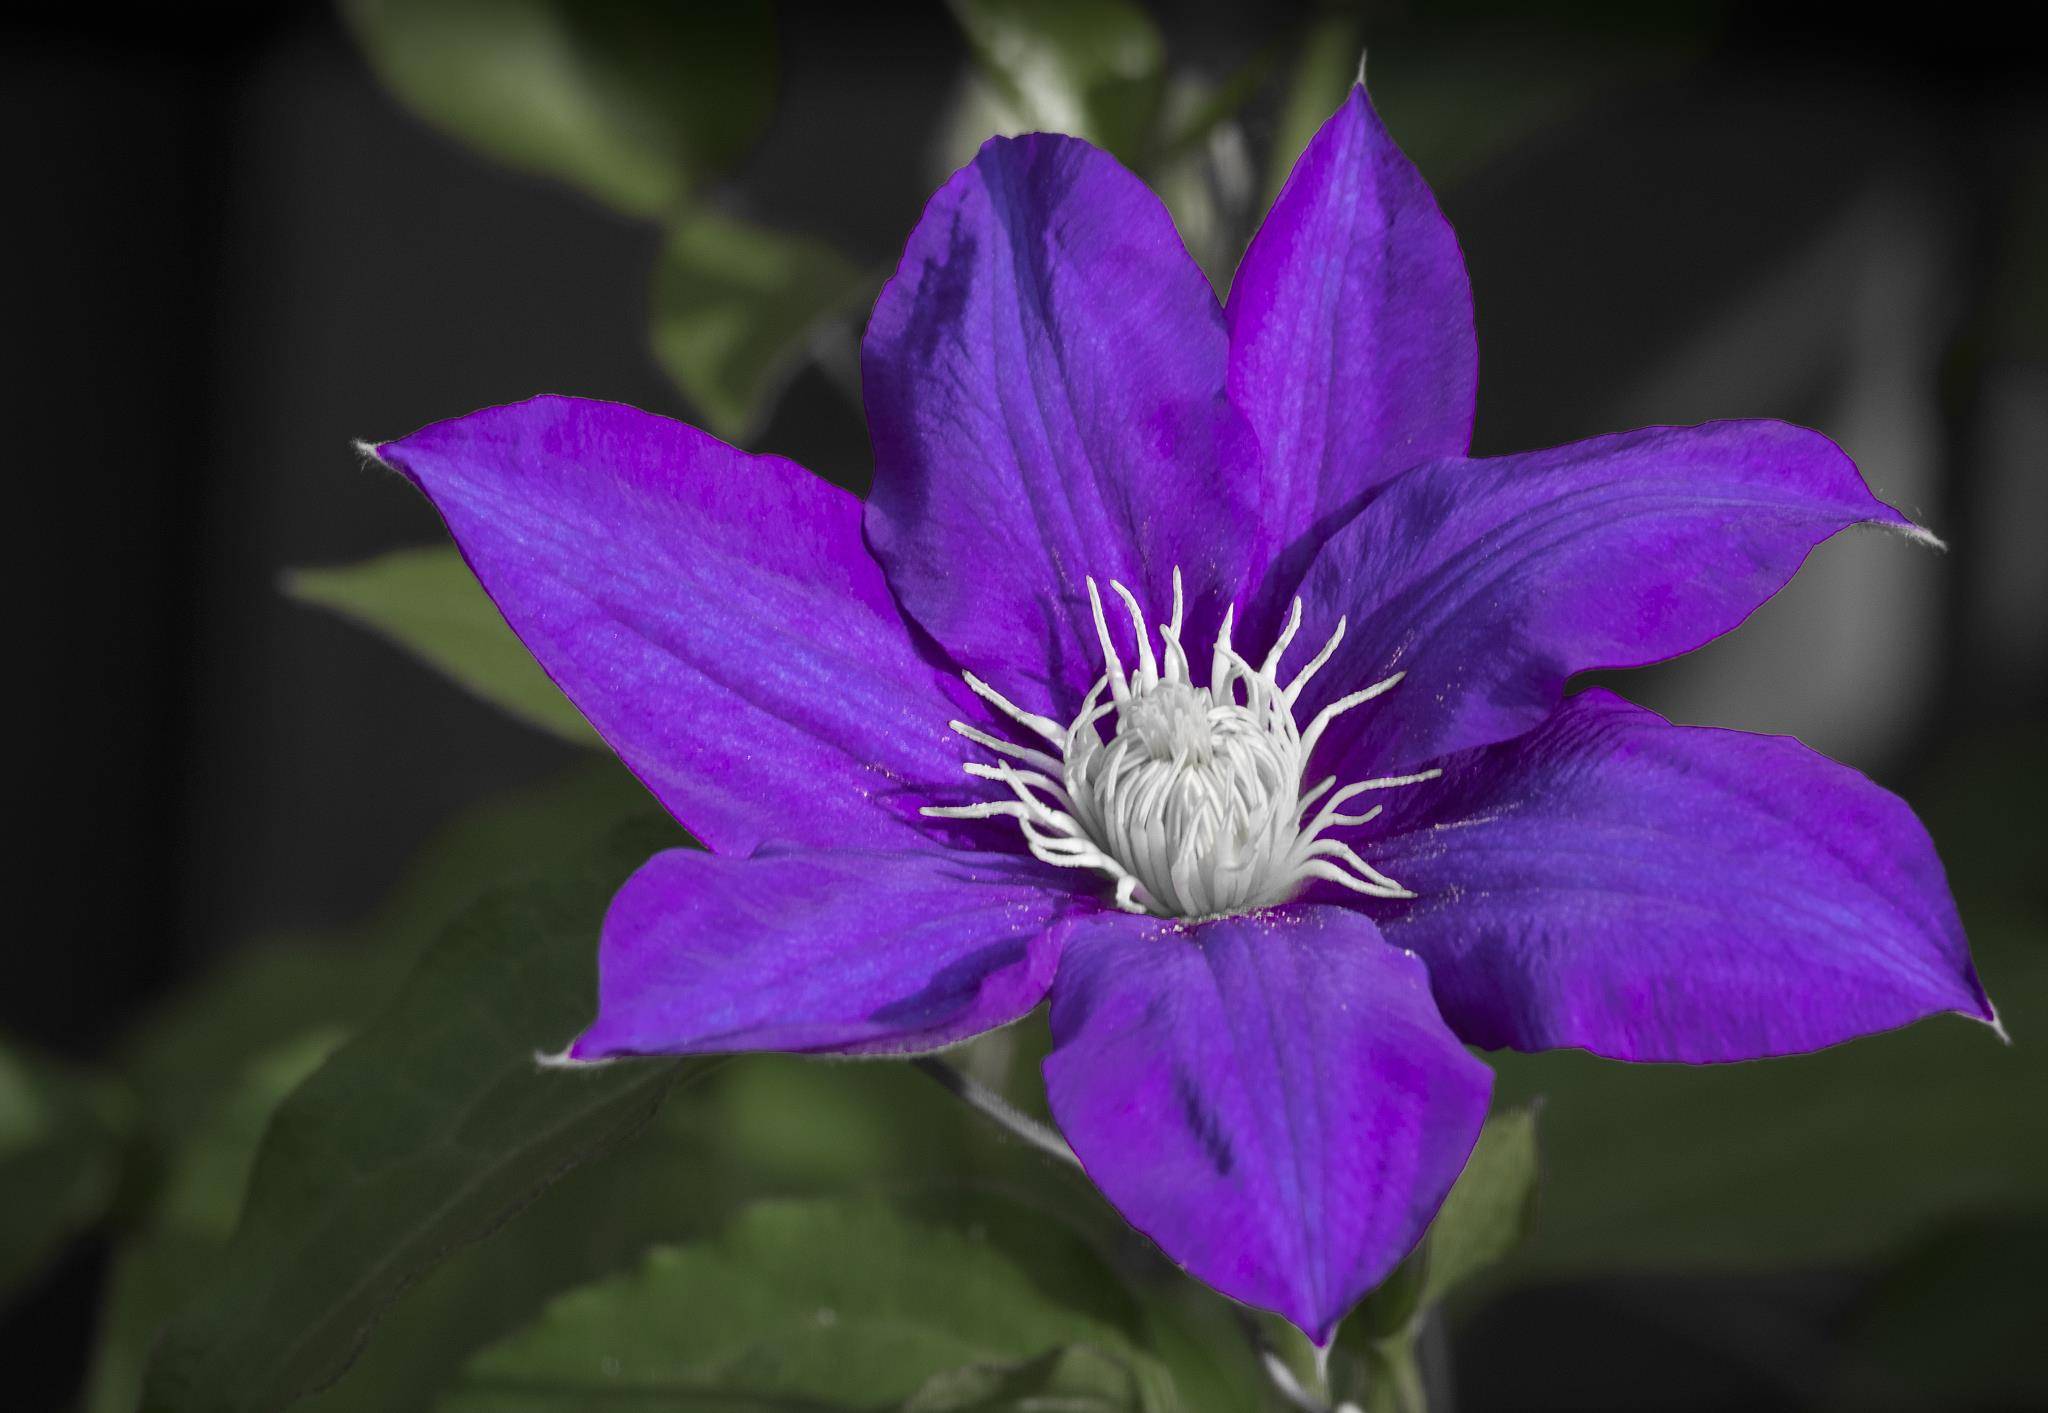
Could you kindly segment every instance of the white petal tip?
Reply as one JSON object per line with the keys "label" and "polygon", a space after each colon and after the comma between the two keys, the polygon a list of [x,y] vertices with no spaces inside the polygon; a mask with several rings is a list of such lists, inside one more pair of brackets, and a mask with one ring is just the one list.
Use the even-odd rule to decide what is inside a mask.
{"label": "white petal tip", "polygon": [[1949,547],[1947,542],[1925,528],[1917,524],[1898,524],[1884,523],[1883,528],[1938,552],[1946,553]]}
{"label": "white petal tip", "polygon": [[574,1057],[569,1047],[557,1052],[536,1052],[533,1057],[536,1067],[545,1070],[584,1070],[596,1068],[612,1062],[608,1060],[587,1060]]}

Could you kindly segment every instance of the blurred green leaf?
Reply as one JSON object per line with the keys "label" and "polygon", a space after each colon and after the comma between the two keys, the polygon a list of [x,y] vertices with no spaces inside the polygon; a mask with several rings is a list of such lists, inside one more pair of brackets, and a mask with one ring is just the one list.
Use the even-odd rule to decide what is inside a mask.
{"label": "blurred green leaf", "polygon": [[824,243],[703,211],[671,227],[652,281],[652,338],[657,357],[715,434],[734,442],[752,436],[816,339],[825,337],[829,325],[852,315],[873,284],[861,270]]}
{"label": "blurred green leaf", "polygon": [[525,885],[496,895],[467,914],[434,949],[376,1021],[327,1060],[280,1108],[257,1157],[236,1237],[217,1264],[217,1280],[167,1330],[148,1371],[145,1406],[166,1411],[275,1408],[339,1375],[386,1304],[451,1251],[489,1232],[568,1170],[644,1124],[684,1066],[644,1063],[573,1072],[537,1068],[534,1051],[560,1045],[590,1017],[594,1001],[594,944],[602,912],[619,880],[652,846],[643,838],[620,842],[620,861],[561,882]]}
{"label": "blurred green leaf", "polygon": [[[490,1237],[453,1253],[389,1306],[358,1358],[339,1381],[299,1405],[308,1413],[408,1413],[430,1406],[471,1354],[536,1317],[551,1297],[629,1265],[650,1245],[699,1237],[763,1194],[819,1195],[857,1188],[929,1187],[935,1175],[1029,1193],[1052,1217],[1016,1207],[1007,1223],[982,1220],[987,1241],[1026,1253],[1041,1281],[1054,1281],[1060,1299],[1141,1331],[1143,1344],[1172,1369],[1185,1409],[1225,1413],[1258,1407],[1263,1382],[1229,1304],[1176,1272],[1116,1216],[1083,1178],[1010,1138],[906,1065],[850,1065],[790,1056],[745,1056],[670,1099],[653,1122],[601,1159],[576,1168]],[[196,1271],[216,1265],[224,1230],[212,1242],[144,1242],[152,1270],[173,1272],[173,1284],[126,1324],[132,1334],[102,1360],[129,1367],[128,1397],[95,1398],[91,1413],[124,1413],[135,1406],[133,1360]],[[243,1181],[223,1170],[214,1206],[232,1210]],[[1034,1017],[1018,1071],[1034,1070],[1043,1023]],[[249,1131],[240,1150],[244,1167],[257,1134]],[[117,1286],[137,1253],[123,1253]]]}
{"label": "blurred green leaf", "polygon": [[1167,133],[1158,158],[1162,168],[1194,154],[1226,123],[1236,118],[1271,77],[1277,61],[1277,51],[1269,48],[1252,55],[1223,80],[1212,85],[1195,80],[1177,78],[1169,92],[1165,127]]}
{"label": "blurred green leaf", "polygon": [[1610,94],[1670,80],[1692,58],[1696,40],[1679,32],[1660,40],[1593,43],[1475,41],[1439,47],[1399,46],[1368,55],[1367,82],[1375,105],[1397,141],[1434,187],[1448,187],[1577,115]]}
{"label": "blurred green leaf", "polygon": [[0,1041],[0,1302],[32,1277],[71,1236],[96,1222],[106,1212],[119,1180],[126,1106],[118,1086]]}
{"label": "blurred green leaf", "polygon": [[1356,1349],[1367,1343],[1411,1338],[1420,1319],[1471,1279],[1510,1254],[1526,1236],[1534,1213],[1538,1176],[1538,1153],[1534,1105],[1497,1112],[1488,1119],[1466,1165],[1418,1249],[1362,1303],[1341,1329],[1346,1345]]}
{"label": "blurred green leaf", "polygon": [[1831,1405],[1841,1409],[1938,1408],[2018,1409],[2048,1407],[2048,1343],[2041,1340],[2043,1271],[2048,1268],[2048,1220],[1965,1220],[1939,1229],[1885,1272],[1847,1321],[1835,1344],[1841,1355]]}
{"label": "blurred green leaf", "polygon": [[1451,44],[1403,44],[1368,50],[1365,23],[1354,17],[1329,15],[1305,31],[1281,99],[1267,161],[1268,207],[1315,133],[1345,99],[1364,61],[1371,100],[1397,142],[1434,188],[1447,188],[1617,91],[1660,82],[1679,70],[1694,52],[1692,38],[1682,34],[1605,44],[1504,42],[1483,38]]}
{"label": "blurred green leaf", "polygon": [[89,1413],[132,1413],[139,1401],[148,1351],[162,1325],[187,1302],[203,1273],[212,1270],[231,1237],[257,1146],[279,1103],[341,1043],[341,1029],[317,1028],[260,1049],[243,1059],[231,1076],[218,1077],[208,1102],[180,1104],[176,1144],[165,1149],[145,1210],[131,1217],[132,1233],[117,1249],[102,1307],[83,1406]]}
{"label": "blurred green leaf", "polygon": [[577,1167],[488,1237],[453,1253],[390,1306],[347,1371],[337,1382],[294,1405],[295,1413],[418,1413],[433,1406],[474,1354],[539,1316],[552,1298],[633,1265],[650,1246],[700,1237],[747,1196],[748,1173],[731,1162],[716,1134],[688,1114],[706,1083],[675,1095],[651,1124],[599,1159]]}
{"label": "blurred green leaf", "polygon": [[1357,78],[1363,50],[1363,22],[1357,17],[1331,14],[1310,25],[1304,33],[1282,91],[1267,159],[1266,195],[1261,210],[1268,209],[1312,137],[1343,102]]}
{"label": "blurred green leaf", "polygon": [[549,1299],[636,1263],[648,1247],[707,1236],[747,1202],[768,1194],[814,1194],[877,1181],[901,1182],[972,1169],[976,1119],[927,1080],[899,1065],[851,1065],[764,1054],[739,1059],[670,1098],[654,1121],[611,1153],[570,1173],[491,1237],[458,1253],[395,1303],[342,1380],[300,1405],[305,1413],[406,1413],[431,1406],[473,1354],[539,1316]]}
{"label": "blurred green leaf", "polygon": [[1096,142],[1135,167],[1148,165],[1164,83],[1164,44],[1155,26],[1140,6],[1115,0],[948,0],[983,69],[1015,115],[1018,128],[1067,133]]}
{"label": "blurred green leaf", "polygon": [[456,918],[493,889],[602,858],[622,821],[655,819],[660,814],[641,786],[623,768],[610,762],[582,766],[556,779],[497,794],[453,817],[416,855],[396,889],[362,921],[330,934],[267,938],[238,949],[213,970],[158,1004],[125,1040],[116,1066],[139,1097],[135,1124],[168,1151],[244,1081],[249,1063],[306,1033],[349,1034],[391,995],[424,951]]}
{"label": "blurred green leaf", "polygon": [[1539,1162],[1535,1105],[1497,1112],[1489,1118],[1467,1164],[1430,1229],[1426,1251],[1426,1277],[1420,1301],[1424,1309],[1438,1304],[1477,1274],[1509,1255],[1526,1237],[1532,1225],[1537,1197]]}
{"label": "blurred green leaf", "polygon": [[240,949],[212,972],[159,1005],[122,1046],[116,1066],[136,1095],[132,1143],[145,1174],[125,1216],[100,1323],[86,1403],[90,1413],[126,1413],[138,1404],[144,1356],[161,1326],[188,1301],[196,1272],[210,1269],[231,1235],[257,1145],[278,1102],[389,997],[432,939],[491,888],[597,856],[622,819],[648,816],[653,809],[641,787],[620,767],[585,766],[558,780],[499,794],[455,817],[416,857],[399,887],[361,923],[331,935],[268,939]]}
{"label": "blurred green leaf", "polygon": [[1033,1410],[1069,1410],[1073,1413],[1114,1413],[1148,1407],[1138,1375],[1126,1360],[1088,1345],[1070,1345],[1018,1363],[970,1365],[936,1374],[901,1405],[901,1413],[1029,1413]]}
{"label": "blurred green leaf", "polygon": [[[634,1264],[649,1246],[708,1237],[745,1206],[766,1196],[818,1197],[877,1189],[913,1195],[918,1218],[940,1221],[963,1202],[976,1205],[983,1241],[1026,1265],[1051,1298],[1128,1331],[1171,1368],[1188,1413],[1238,1413],[1257,1406],[1261,1377],[1228,1304],[1173,1270],[1119,1220],[1080,1176],[1007,1137],[922,1075],[901,1064],[852,1065],[791,1056],[759,1055],[739,1058],[668,1101],[655,1121],[616,1150],[570,1174],[493,1236],[458,1253],[395,1303],[345,1377],[302,1405],[306,1413],[407,1413],[433,1405],[471,1355],[539,1317],[548,1299]],[[1031,1204],[978,1202],[979,1191],[1027,1193]]]}
{"label": "blurred green leaf", "polygon": [[[1502,1098],[1543,1095],[1545,1192],[1542,1220],[1514,1265],[1520,1275],[1575,1275],[1651,1267],[1738,1270],[1832,1265],[1884,1257],[1956,1213],[2040,1213],[2048,1187],[2048,1147],[2019,1137],[2039,1130],[2040,1095],[2048,1091],[2048,1050],[2037,1044],[2003,1045],[1986,1026],[1957,1018],[1942,1017],[1813,1055],[1720,1066],[1624,1065],[1575,1052],[1492,1056]],[[2048,1032],[2048,930],[2034,911],[1998,912],[1967,908],[1978,965],[2011,1031],[2022,1038]]]}
{"label": "blurred green leaf", "polygon": [[[475,1359],[444,1410],[543,1413],[629,1398],[639,1407],[792,1405],[869,1408],[931,1393],[931,1375],[962,1366],[1013,1364],[1080,1342],[1122,1363],[1140,1401],[1108,1407],[1169,1407],[1170,1377],[1132,1338],[1126,1326],[1057,1299],[1061,1272],[1053,1272],[1051,1290],[1025,1245],[991,1239],[991,1227],[1018,1221],[994,1199],[976,1199],[916,1220],[877,1199],[764,1203],[745,1211],[713,1242],[655,1250],[637,1270],[563,1297],[539,1321]],[[957,1400],[913,1406],[977,1407]]]}
{"label": "blurred green leaf", "polygon": [[706,0],[684,5],[654,0],[345,0],[342,7],[375,70],[397,95],[427,119],[507,164],[568,182],[633,215],[672,216],[705,179],[751,145],[771,107],[774,32],[767,0]]}
{"label": "blurred green leaf", "polygon": [[394,551],[351,566],[289,571],[284,582],[285,592],[302,602],[326,608],[395,642],[484,700],[523,721],[577,745],[601,747],[601,740],[518,640],[452,545]]}

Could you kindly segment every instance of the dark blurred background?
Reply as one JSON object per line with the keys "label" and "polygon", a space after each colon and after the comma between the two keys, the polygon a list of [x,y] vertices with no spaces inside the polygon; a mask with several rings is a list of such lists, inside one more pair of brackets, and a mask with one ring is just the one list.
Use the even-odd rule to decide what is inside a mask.
{"label": "dark blurred background", "polygon": [[[2040,1395],[2044,1192],[2041,1066],[2020,1052],[2043,1043],[2040,820],[2048,647],[2048,125],[2040,52],[2002,11],[1953,6],[1821,17],[1706,1],[1666,6],[1371,5],[1357,15],[1381,112],[1434,184],[1463,241],[1475,286],[1482,354],[1478,451],[1511,451],[1646,423],[1776,415],[1823,429],[1855,455],[1875,487],[1949,541],[1945,556],[1872,533],[1833,543],[1739,636],[1622,689],[1682,719],[1794,733],[1907,794],[1936,831],[2018,1050],[1942,1021],[1940,1043],[1970,1057],[1898,1125],[1869,1136],[1819,1186],[1878,1182],[1893,1151],[1954,1164],[1934,1185],[1908,1171],[1876,1218],[1883,1241],[1716,1259],[1716,1221],[1680,1225],[1669,1245],[1632,1254],[1587,1196],[1545,1195],[1564,1228],[1542,1230],[1525,1268],[1458,1313],[1450,1342],[1460,1409],[2027,1405]],[[649,347],[649,281],[663,233],[568,186],[493,163],[403,108],[328,6],[283,3],[111,17],[95,10],[0,20],[6,388],[12,460],[8,566],[18,705],[10,939],[0,949],[0,1030],[61,1057],[98,1062],[164,997],[239,951],[358,924],[444,820],[498,792],[594,767],[594,757],[492,710],[382,640],[280,593],[283,572],[440,540],[426,504],[350,450],[441,417],[544,390],[602,396],[697,420]],[[785,5],[776,12],[772,117],[719,198],[749,218],[830,241],[862,268],[886,269],[943,171],[978,138],[969,46],[943,9]],[[4,1407],[66,1407],[77,1397],[110,1263],[107,1241],[82,1234],[0,1308]],[[1174,70],[1216,81],[1331,18],[1308,5],[1153,4]],[[751,443],[862,489],[868,458],[860,419],[825,355],[804,363]],[[1626,1205],[1628,1159],[1565,1113],[1550,1141],[1552,1182],[1599,1172]],[[1282,119],[1284,67],[1209,143],[1219,168],[1264,155]],[[1265,194],[1263,170],[1210,203],[1215,250],[1237,249]],[[1995,1090],[1968,1144],[1914,1137],[1914,1113],[1974,1104]],[[1958,1226],[1972,1235],[1961,1270],[1919,1243]],[[1687,1104],[1683,1076],[1662,1099],[1637,1081],[1628,1102]],[[1895,1327],[1922,1338],[1901,1367]],[[1502,1083],[1545,1092],[1547,1071]]]}

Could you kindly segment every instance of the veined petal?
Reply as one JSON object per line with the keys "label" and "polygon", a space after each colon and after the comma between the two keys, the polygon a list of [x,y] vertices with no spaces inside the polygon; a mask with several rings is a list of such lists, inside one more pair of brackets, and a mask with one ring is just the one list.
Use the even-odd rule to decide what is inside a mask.
{"label": "veined petal", "polygon": [[1059,951],[1052,925],[1071,900],[1026,862],[929,851],[770,851],[742,860],[678,848],[656,855],[625,884],[606,915],[599,952],[600,1015],[568,1051],[571,1059],[770,1050],[893,1053],[936,1049],[1017,1019],[1044,998]]}
{"label": "veined petal", "polygon": [[1348,614],[1350,633],[1303,700],[1305,709],[1352,687],[1406,672],[1398,691],[1339,720],[1327,737],[1328,761],[1351,761],[1357,773],[1392,773],[1460,749],[1506,740],[1536,726],[1556,707],[1569,676],[1588,669],[1642,665],[1687,652],[1733,628],[1786,584],[1815,545],[1861,520],[1912,530],[1910,521],[1871,495],[1848,456],[1819,433],[1772,421],[1738,421],[1643,430],[1510,457],[1429,463],[1397,478],[1322,547],[1301,589],[1312,629]]}
{"label": "veined petal", "polygon": [[524,644],[633,771],[700,840],[719,852],[745,853],[767,839],[819,846],[903,846],[925,838],[915,810],[956,786],[961,750],[946,725],[952,684],[923,662],[860,536],[860,502],[782,458],[747,455],[692,427],[617,404],[544,396],[441,423],[375,449],[377,456],[416,482],[442,515],[465,558]]}
{"label": "veined petal", "polygon": [[1492,1074],[1460,1045],[1438,1016],[1420,963],[1383,943],[1369,919],[1341,907],[1300,906],[1192,924],[1114,914],[1076,922],[1069,937],[1051,1008],[1054,1048],[1044,1065],[1051,1110],[1091,1177],[1128,1220],[1194,1275],[1235,1299],[1276,1311],[1323,1343],[1352,1304],[1379,1282],[1419,1240],[1468,1157],[1487,1112]]}
{"label": "veined petal", "polygon": [[1423,956],[1444,1018],[1471,1044],[1522,1049],[1578,1047],[1623,1060],[1726,1061],[1809,1051],[1949,1010],[1991,1021],[1942,868],[1926,832],[1902,800],[1791,739],[1674,725],[1603,690],[1587,690],[1526,738],[1447,759],[1442,780],[1407,791],[1387,818],[1388,834],[1359,850],[1419,895],[1414,901],[1372,904],[1387,939]]}
{"label": "veined petal", "polygon": [[954,657],[1035,711],[1072,706],[1100,666],[1084,580],[1121,580],[1147,604],[1169,605],[1175,566],[1186,576],[1191,640],[1210,632],[1244,577],[1257,496],[1255,440],[1225,393],[1226,337],[1220,307],[1157,198],[1110,156],[1069,137],[994,139],[933,198],[877,304],[863,346],[863,386],[877,460],[866,530],[903,608]]}
{"label": "veined petal", "polygon": [[1237,270],[1228,301],[1231,394],[1256,430],[1266,457],[1265,526],[1283,587],[1298,579],[1301,559],[1376,486],[1414,465],[1467,453],[1474,416],[1477,353],[1472,300],[1461,251],[1427,184],[1386,132],[1361,85],[1317,133],[1297,163]]}

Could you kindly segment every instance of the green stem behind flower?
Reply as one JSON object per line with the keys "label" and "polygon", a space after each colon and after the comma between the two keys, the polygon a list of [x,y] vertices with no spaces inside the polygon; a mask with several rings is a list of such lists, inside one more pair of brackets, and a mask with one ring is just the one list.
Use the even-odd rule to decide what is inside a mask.
{"label": "green stem behind flower", "polygon": [[1418,1354],[1418,1340],[1411,1332],[1370,1344],[1366,1357],[1368,1391],[1367,1413],[1428,1413],[1429,1397]]}
{"label": "green stem behind flower", "polygon": [[993,1090],[945,1061],[933,1056],[922,1056],[910,1060],[913,1066],[1020,1139],[1052,1157],[1078,1168],[1079,1163],[1071,1148],[1057,1132],[1023,1114]]}

